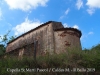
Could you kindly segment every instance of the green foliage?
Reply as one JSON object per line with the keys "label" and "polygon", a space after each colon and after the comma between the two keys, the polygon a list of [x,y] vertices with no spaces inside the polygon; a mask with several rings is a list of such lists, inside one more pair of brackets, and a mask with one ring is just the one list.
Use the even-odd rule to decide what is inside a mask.
{"label": "green foliage", "polygon": [[0,35],[1,42],[0,43],[3,43],[6,47],[7,45],[7,43],[15,39],[16,37],[17,36],[12,36],[8,37],[10,32],[10,29],[6,34],[4,34],[2,38]]}
{"label": "green foliage", "polygon": [[9,37],[8,43],[9,42],[10,42],[16,38],[16,36],[13,36]]}
{"label": "green foliage", "polygon": [[93,47],[89,50],[85,50],[85,52],[83,49],[83,56],[84,56],[82,60],[81,66],[86,67],[91,67],[96,69],[96,71],[100,71],[100,44],[98,44],[98,45]]}
{"label": "green foliage", "polygon": [[6,45],[8,41],[8,35],[10,32],[9,30],[7,33],[2,36],[4,37],[0,37],[2,44],[3,42],[5,46]]}
{"label": "green foliage", "polygon": [[[87,75],[85,74],[92,75],[100,75],[100,46],[98,43],[98,45],[91,48],[92,49],[78,50],[68,50],[67,53],[56,54],[50,55],[49,56],[49,52],[47,55],[43,56],[39,56],[35,59],[32,57],[25,57],[24,55],[23,59],[20,59],[19,61],[18,57],[12,56],[14,57],[7,56],[7,58],[1,59],[0,60],[0,75],[12,75],[10,74],[15,75],[37,75],[35,74],[39,75],[67,75],[65,74],[74,75]],[[42,73],[44,72],[37,73],[39,72],[18,72],[10,73],[12,72],[7,72],[7,68],[16,69],[14,68],[22,69],[20,68],[27,69],[25,68],[33,69],[38,68],[42,69],[51,68],[64,68],[62,69],[67,68],[95,68],[95,72],[89,73],[91,72],[86,73],[80,72],[74,72],[74,73],[72,72],[63,74],[62,72],[51,72],[48,74],[48,72]]]}
{"label": "green foliage", "polygon": [[5,48],[3,44],[0,44],[0,55],[3,55],[5,52]]}
{"label": "green foliage", "polygon": [[0,56],[4,54],[6,50],[7,43],[15,39],[17,37],[15,36],[8,37],[8,36],[10,32],[9,30],[8,32],[1,37],[0,35],[0,41],[1,39],[0,44],[1,42],[0,47]]}

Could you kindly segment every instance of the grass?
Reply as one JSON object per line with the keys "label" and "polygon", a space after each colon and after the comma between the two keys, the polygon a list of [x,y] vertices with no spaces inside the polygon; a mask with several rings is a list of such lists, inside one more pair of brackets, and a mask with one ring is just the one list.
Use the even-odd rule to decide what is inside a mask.
{"label": "grass", "polygon": [[[96,47],[91,48],[91,50],[68,50],[67,53],[65,53],[50,55],[48,54],[44,56],[38,56],[36,59],[36,60],[32,57],[25,57],[24,55],[23,59],[20,60],[16,57],[11,57],[7,56],[7,58],[4,58],[0,59],[0,75],[85,75],[83,74],[88,75],[99,75],[100,73],[100,48],[97,47],[99,46],[94,46]],[[92,71],[90,72],[66,72],[65,74],[65,67],[66,69],[70,68],[68,69],[79,68],[92,68]],[[55,72],[52,71],[52,69],[61,69],[59,70]],[[60,71],[61,70],[63,70],[64,68],[64,72]],[[36,71],[38,67],[38,69],[41,69],[37,71]],[[92,72],[93,70],[94,72]],[[95,68],[95,71],[94,70]]]}

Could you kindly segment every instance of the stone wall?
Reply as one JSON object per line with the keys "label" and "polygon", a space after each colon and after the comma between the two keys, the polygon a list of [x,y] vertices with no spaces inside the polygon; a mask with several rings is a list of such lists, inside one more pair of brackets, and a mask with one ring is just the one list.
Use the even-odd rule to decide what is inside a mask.
{"label": "stone wall", "polygon": [[80,41],[81,33],[79,30],[72,28],[64,28],[62,24],[60,23],[62,22],[56,22],[52,21],[54,22],[49,22],[45,24],[30,31],[20,36],[14,40],[12,42],[8,43],[6,50],[6,53],[14,54],[15,53],[16,55],[16,52],[18,56],[21,57],[24,55],[27,56],[41,55],[45,55],[47,53],[51,54],[56,53],[58,54],[62,52],[67,52],[68,49],[72,49],[73,50],[77,49],[81,49],[81,45]]}
{"label": "stone wall", "polygon": [[55,49],[57,54],[58,54],[62,52],[67,52],[68,49],[73,50],[78,50],[76,49],[81,50],[81,46],[80,39],[79,35],[81,35],[79,33],[73,30],[66,30],[68,29],[65,30],[61,29],[63,30],[58,31],[60,30],[56,31],[55,32]]}
{"label": "stone wall", "polygon": [[26,34],[17,39],[10,43],[8,45],[6,49],[6,53],[16,50],[18,50],[16,51],[20,53],[18,55],[20,56],[25,55],[29,56],[34,54],[34,41],[38,41],[38,43],[36,47],[37,47],[36,54],[37,55],[43,55],[47,53],[48,52],[51,54],[55,52],[55,49],[54,38],[55,40],[54,35],[54,30],[59,28],[63,28],[62,24],[60,23],[62,22],[52,22],[48,24],[41,27]]}

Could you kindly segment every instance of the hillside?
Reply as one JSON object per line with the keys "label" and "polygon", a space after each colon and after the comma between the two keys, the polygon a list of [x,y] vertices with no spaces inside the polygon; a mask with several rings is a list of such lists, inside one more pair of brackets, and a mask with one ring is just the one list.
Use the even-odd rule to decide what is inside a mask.
{"label": "hillside", "polygon": [[[37,75],[35,74],[40,75],[45,75],[50,74],[48,75],[54,74],[52,75],[56,74],[59,75],[63,74],[61,75],[66,75],[66,73],[70,75],[81,75],[85,74],[90,75],[100,75],[100,44],[99,44],[95,46],[90,49],[85,49],[81,51],[75,50],[68,50],[68,53],[67,54],[65,53],[57,55],[58,54],[52,55],[47,54],[46,56],[40,56],[36,58],[38,59],[33,59],[33,57],[23,57],[23,59],[22,60],[18,60],[16,57],[12,57],[8,56],[8,57],[4,59],[0,59],[0,73],[1,73],[0,75],[5,75],[5,74],[9,75],[13,74],[14,75]],[[48,73],[48,68],[51,71],[49,72]],[[45,70],[40,70],[40,69],[44,69]],[[39,69],[38,71],[36,70]],[[86,69],[87,71],[84,70]],[[24,69],[24,73],[23,71]],[[73,71],[71,71],[72,69]],[[73,69],[74,67],[74,70]]]}

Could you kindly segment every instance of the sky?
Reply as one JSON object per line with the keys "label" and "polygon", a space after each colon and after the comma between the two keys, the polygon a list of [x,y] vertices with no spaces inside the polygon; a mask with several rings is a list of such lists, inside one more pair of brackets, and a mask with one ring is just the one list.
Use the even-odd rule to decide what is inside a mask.
{"label": "sky", "polygon": [[61,23],[65,26],[63,27],[71,27],[76,28],[80,30],[81,30],[82,34],[81,39],[80,37],[82,48],[90,48],[100,43],[100,0],[0,0],[0,35],[1,37],[5,34],[10,30],[9,36],[18,36],[30,30],[35,28],[43,23],[47,22],[48,21],[52,21],[63,22]]}

